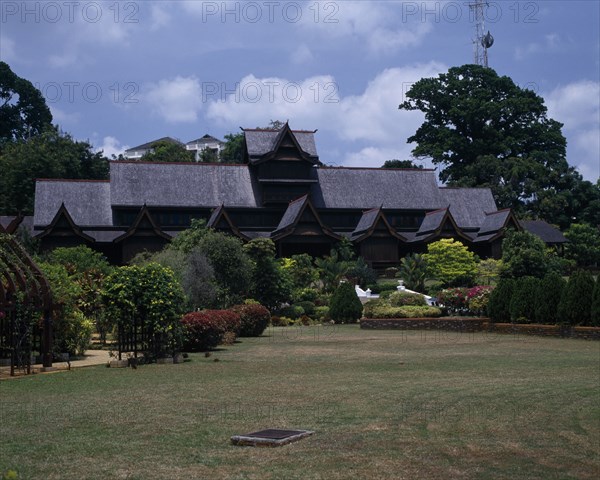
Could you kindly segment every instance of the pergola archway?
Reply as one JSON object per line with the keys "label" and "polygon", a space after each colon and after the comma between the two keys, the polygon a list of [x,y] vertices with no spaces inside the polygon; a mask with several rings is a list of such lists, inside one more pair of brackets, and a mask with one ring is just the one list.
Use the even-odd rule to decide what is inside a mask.
{"label": "pergola archway", "polygon": [[[0,232],[0,358],[10,358],[10,374],[14,377],[16,369],[31,374],[31,354],[34,349],[40,352],[44,368],[52,368],[52,296],[48,282],[41,271],[18,242],[10,235]],[[29,315],[32,310],[41,321],[31,323]]]}

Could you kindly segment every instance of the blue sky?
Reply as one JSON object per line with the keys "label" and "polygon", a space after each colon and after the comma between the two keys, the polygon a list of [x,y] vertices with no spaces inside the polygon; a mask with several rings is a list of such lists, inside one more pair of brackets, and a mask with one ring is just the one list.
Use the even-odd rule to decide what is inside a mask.
{"label": "blue sky", "polygon": [[[467,1],[245,1],[72,1],[28,2],[3,0],[0,4],[0,57],[19,75],[32,81],[43,92],[58,124],[77,139],[86,139],[109,155],[157,138],[171,136],[186,142],[208,133],[221,137],[242,127],[264,127],[271,119],[288,120],[294,129],[318,129],[317,144],[322,162],[332,165],[379,166],[390,158],[408,159],[414,145],[405,143],[423,121],[420,113],[397,110],[410,83],[445,72],[450,67],[472,62],[474,29]],[[568,159],[588,180],[597,181],[600,173],[600,1],[489,1],[485,24],[497,40],[489,52],[490,64],[499,74],[511,76],[518,85],[530,87],[545,98],[550,117],[564,123],[563,132],[568,141]]]}

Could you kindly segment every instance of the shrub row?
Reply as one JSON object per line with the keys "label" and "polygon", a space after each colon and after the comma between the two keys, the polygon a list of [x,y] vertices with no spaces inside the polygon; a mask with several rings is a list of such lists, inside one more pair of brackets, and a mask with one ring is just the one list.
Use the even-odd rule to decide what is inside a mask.
{"label": "shrub row", "polygon": [[208,351],[223,343],[232,344],[237,336],[247,337],[260,336],[268,325],[270,320],[270,313],[264,306],[257,304],[236,305],[229,310],[205,310],[198,312],[191,312],[185,315],[181,320],[183,331],[183,341],[184,349],[191,351]]}
{"label": "shrub row", "polygon": [[585,271],[576,271],[567,282],[558,274],[552,273],[540,280],[532,277],[525,277],[517,279],[502,279],[491,295],[488,307],[488,313],[492,321],[499,323],[524,323],[561,324],[591,326],[600,326],[600,281],[595,282],[590,273]]}

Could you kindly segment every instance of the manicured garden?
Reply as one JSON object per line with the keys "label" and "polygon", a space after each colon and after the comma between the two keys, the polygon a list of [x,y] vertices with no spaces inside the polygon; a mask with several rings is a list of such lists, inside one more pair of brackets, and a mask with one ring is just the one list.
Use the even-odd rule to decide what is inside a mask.
{"label": "manicured garden", "polygon": [[[599,469],[600,413],[598,376],[599,344],[592,342],[482,333],[362,331],[355,325],[269,328],[261,338],[244,338],[239,344],[212,352],[210,358],[198,353],[181,365],[144,365],[134,370],[94,367],[3,382],[0,387],[0,473],[14,468],[21,478],[68,479],[184,479],[195,478],[230,479],[359,478],[596,479]],[[275,449],[230,446],[229,436],[271,427],[315,430],[317,434],[298,443]]]}

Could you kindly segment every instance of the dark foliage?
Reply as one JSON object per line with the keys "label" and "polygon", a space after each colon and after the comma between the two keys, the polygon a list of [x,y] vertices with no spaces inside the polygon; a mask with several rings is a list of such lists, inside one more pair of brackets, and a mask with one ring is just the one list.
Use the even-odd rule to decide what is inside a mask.
{"label": "dark foliage", "polygon": [[235,312],[227,310],[206,310],[199,312],[192,312],[187,314],[182,318],[181,323],[183,328],[184,344],[184,349],[191,351],[207,351],[215,348],[222,343],[224,337],[227,332],[232,332],[237,334],[240,330],[241,324],[241,319],[239,314]]}
{"label": "dark foliage", "polygon": [[356,294],[355,289],[349,282],[342,282],[335,291],[331,299],[329,313],[331,318],[337,323],[355,323],[362,315],[362,304]]}
{"label": "dark foliage", "polygon": [[523,277],[516,280],[515,287],[510,302],[510,312],[512,323],[533,323],[535,320],[535,300],[540,281],[533,277]]}
{"label": "dark foliage", "polygon": [[539,285],[535,299],[535,319],[536,323],[545,324],[554,324],[561,323],[561,319],[558,315],[558,310],[561,298],[567,284],[565,280],[557,273],[550,273],[543,278]]}
{"label": "dark foliage", "polygon": [[491,294],[488,305],[488,313],[492,321],[498,323],[505,323],[510,322],[511,318],[510,313],[510,304],[511,298],[515,289],[515,280],[510,278],[502,278]]}
{"label": "dark foliage", "polygon": [[564,320],[562,320],[572,325],[582,325],[584,326],[592,324],[592,299],[595,286],[593,278],[589,272],[582,270],[578,270],[572,274],[560,302],[559,313]]}

